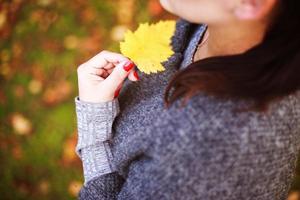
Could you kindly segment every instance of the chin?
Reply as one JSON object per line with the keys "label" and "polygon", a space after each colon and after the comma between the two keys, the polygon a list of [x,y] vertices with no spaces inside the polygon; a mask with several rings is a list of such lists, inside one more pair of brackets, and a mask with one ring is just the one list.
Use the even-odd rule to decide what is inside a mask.
{"label": "chin", "polygon": [[172,13],[173,14],[175,14],[171,8],[169,0],[160,0],[160,3],[163,8],[168,11]]}

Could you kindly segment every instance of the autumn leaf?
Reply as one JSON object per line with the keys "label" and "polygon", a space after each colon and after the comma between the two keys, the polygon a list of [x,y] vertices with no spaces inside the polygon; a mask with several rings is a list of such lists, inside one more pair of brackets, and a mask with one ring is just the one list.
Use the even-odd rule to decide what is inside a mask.
{"label": "autumn leaf", "polygon": [[14,113],[12,116],[11,120],[12,126],[15,131],[18,135],[28,135],[32,130],[32,126],[31,121],[30,121],[21,114],[19,113]]}
{"label": "autumn leaf", "polygon": [[135,32],[131,32],[130,30],[125,33],[125,41],[120,43],[120,49],[122,54],[128,57],[135,62],[139,70],[147,74],[160,72],[165,70],[161,62],[165,61],[174,53],[171,46],[171,38],[175,30],[175,20],[164,20],[166,21],[161,21],[155,24],[142,23]]}
{"label": "autumn leaf", "polygon": [[74,180],[70,182],[69,185],[68,190],[69,194],[75,197],[77,196],[82,186],[82,183],[76,180]]}

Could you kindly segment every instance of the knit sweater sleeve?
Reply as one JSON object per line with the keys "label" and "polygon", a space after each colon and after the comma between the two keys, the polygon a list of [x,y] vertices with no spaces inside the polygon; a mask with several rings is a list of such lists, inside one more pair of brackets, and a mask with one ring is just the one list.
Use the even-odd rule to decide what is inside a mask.
{"label": "knit sweater sleeve", "polygon": [[109,141],[111,138],[112,125],[115,118],[118,114],[120,112],[118,98],[108,102],[98,103],[91,103],[80,101],[79,97],[76,97],[75,100],[77,118],[78,134],[78,140],[76,148],[76,152],[80,159],[82,159],[85,184],[89,181],[95,177],[115,171],[114,166],[108,161],[111,156],[111,151]]}
{"label": "knit sweater sleeve", "polygon": [[[278,126],[281,130],[296,129],[297,125],[291,112],[295,112],[289,106],[281,107],[279,114],[276,112],[269,114],[243,113],[230,112],[224,104],[214,104],[208,105],[209,100],[195,105],[191,103],[181,110],[174,106],[167,110],[160,112],[151,123],[135,132],[135,137],[125,144],[129,150],[125,153],[129,158],[134,149],[140,153],[138,157],[129,163],[127,177],[120,176],[117,171],[100,175],[94,178],[81,188],[79,199],[84,200],[105,199],[114,200],[172,199],[277,199],[285,199],[288,191],[288,187],[292,177],[290,175],[295,168],[297,140],[279,131],[275,131]],[[143,150],[136,148],[139,144]],[[296,135],[296,131],[290,134]]]}
{"label": "knit sweater sleeve", "polygon": [[[176,122],[180,117],[182,112],[179,110],[174,111],[172,108],[170,111],[166,111],[159,113],[154,121],[143,128],[143,130],[136,134],[137,138],[134,139],[140,140],[146,142],[142,145],[152,148],[152,153],[148,152],[143,152],[144,154],[139,159],[132,162],[129,168],[131,169],[128,173],[126,179],[117,172],[119,171],[112,171],[109,173],[101,173],[95,174],[95,176],[84,184],[79,193],[78,198],[82,200],[97,200],[95,199],[107,200],[148,199],[160,199],[162,193],[155,194],[157,193],[155,191],[166,184],[172,184],[171,180],[162,180],[168,178],[170,168],[177,164],[177,160],[172,156],[174,152],[164,152],[165,148],[160,145],[164,134],[170,135],[175,131],[173,127],[180,127],[182,128],[176,131],[183,131],[183,124],[187,125],[188,121]],[[148,158],[147,154],[155,157],[151,162],[145,161]],[[154,132],[157,137],[155,141],[151,136]],[[163,176],[161,180],[157,179],[161,174]],[[167,190],[165,195],[171,195],[167,193],[172,191],[168,191]],[[130,146],[127,148],[137,148],[134,146]],[[173,163],[171,160],[165,163],[168,159],[172,159]],[[160,161],[165,162],[159,165]],[[85,113],[90,113],[86,109]],[[146,138],[143,136],[149,136],[150,138]],[[191,130],[187,130],[184,132],[188,132]],[[173,126],[175,122],[177,125]],[[158,154],[162,153],[162,155]]]}
{"label": "knit sweater sleeve", "polygon": [[[125,179],[116,171],[98,176],[94,178],[81,188],[78,198],[82,200],[94,200],[98,199],[105,200],[123,200],[162,199],[184,199],[184,195],[191,196],[196,194],[186,194],[193,191],[189,191],[188,187],[192,184],[201,184],[201,178],[195,174],[191,165],[199,164],[203,170],[207,170],[205,164],[196,159],[192,159],[191,150],[192,144],[187,144],[190,140],[187,138],[189,134],[196,131],[192,127],[196,127],[188,114],[191,106],[183,110],[180,110],[174,107],[168,111],[164,110],[156,116],[155,120],[150,123],[146,126],[131,140],[138,140],[130,144],[127,148],[132,149],[136,148],[134,144],[138,143],[144,146],[144,152],[128,166],[128,174]],[[178,190],[176,193],[174,190]]]}

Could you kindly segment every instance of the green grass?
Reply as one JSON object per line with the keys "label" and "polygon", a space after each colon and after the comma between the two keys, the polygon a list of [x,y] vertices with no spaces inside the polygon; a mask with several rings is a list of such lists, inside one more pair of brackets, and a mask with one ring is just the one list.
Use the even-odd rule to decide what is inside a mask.
{"label": "green grass", "polygon": [[[8,36],[0,36],[0,63],[0,157],[1,161],[0,170],[0,185],[1,199],[75,199],[77,190],[71,185],[82,184],[83,179],[81,163],[75,154],[76,130],[76,120],[74,98],[77,94],[77,86],[76,67],[102,49],[107,49],[113,51],[118,51],[118,41],[112,41],[110,36],[112,28],[119,24],[117,15],[119,11],[117,1],[101,0],[81,1],[71,2],[54,0],[50,1],[44,0],[34,0],[21,5],[19,10],[8,14],[17,18],[12,22],[7,22],[2,29],[11,30]],[[147,9],[147,1],[137,1],[135,12],[128,27],[135,27],[139,21],[152,19]],[[28,122],[32,129],[22,134],[18,132],[16,127],[20,121],[14,124],[13,119],[20,116]],[[76,39],[78,44],[71,48],[66,45],[66,41],[69,36]],[[32,81],[38,81],[40,88],[33,93],[31,87]],[[6,1],[7,8],[19,6],[17,2]],[[84,42],[91,40],[94,36],[100,37],[84,46]],[[61,87],[65,88],[61,94]],[[54,99],[61,95],[62,98]]]}

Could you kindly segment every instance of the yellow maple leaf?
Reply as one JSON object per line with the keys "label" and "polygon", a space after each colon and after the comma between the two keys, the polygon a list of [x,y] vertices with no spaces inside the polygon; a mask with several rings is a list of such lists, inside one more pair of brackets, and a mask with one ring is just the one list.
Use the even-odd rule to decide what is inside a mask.
{"label": "yellow maple leaf", "polygon": [[164,20],[154,24],[145,23],[141,23],[138,28],[135,32],[128,30],[125,34],[124,41],[120,43],[120,49],[121,53],[131,59],[137,66],[139,70],[147,74],[154,73],[165,70],[161,63],[165,61],[174,53],[172,49],[171,42],[171,38],[175,30],[175,24],[176,24],[174,20]]}

